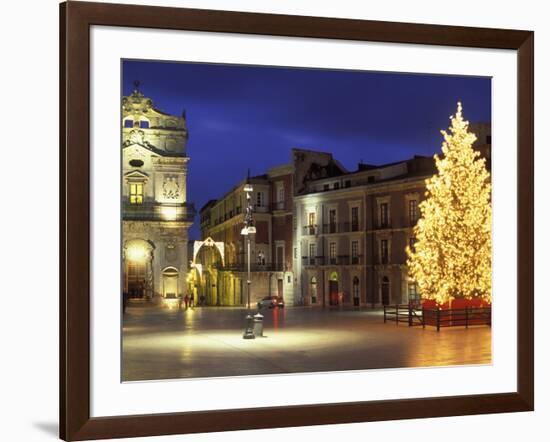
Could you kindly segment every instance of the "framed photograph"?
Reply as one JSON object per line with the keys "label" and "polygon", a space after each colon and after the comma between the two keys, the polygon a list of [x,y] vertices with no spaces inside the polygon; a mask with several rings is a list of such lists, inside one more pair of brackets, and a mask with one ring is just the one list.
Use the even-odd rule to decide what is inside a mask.
{"label": "framed photograph", "polygon": [[61,91],[60,437],[65,440],[115,438],[534,410],[533,352],[533,32],[522,31],[80,2],[71,1],[60,5]]}

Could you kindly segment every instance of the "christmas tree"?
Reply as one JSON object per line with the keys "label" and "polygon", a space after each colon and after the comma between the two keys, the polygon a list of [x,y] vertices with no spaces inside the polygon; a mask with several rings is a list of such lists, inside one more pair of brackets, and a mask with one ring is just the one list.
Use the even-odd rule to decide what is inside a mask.
{"label": "christmas tree", "polygon": [[413,249],[407,248],[409,272],[411,277],[417,284],[422,298],[434,300],[440,305],[449,303],[454,299],[462,298],[467,299],[480,298],[487,302],[491,302],[491,190],[490,175],[486,168],[485,161],[472,146],[476,139],[475,135],[468,131],[468,122],[463,119],[461,103],[458,103],[457,113],[451,119],[449,133],[443,131],[442,156],[434,155],[437,173],[426,181],[426,199],[419,204],[421,216],[414,230],[416,240]]}

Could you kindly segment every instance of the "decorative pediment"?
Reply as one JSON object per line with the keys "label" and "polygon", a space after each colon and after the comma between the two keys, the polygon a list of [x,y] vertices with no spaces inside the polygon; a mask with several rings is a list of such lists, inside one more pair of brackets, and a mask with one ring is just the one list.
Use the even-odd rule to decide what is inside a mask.
{"label": "decorative pediment", "polygon": [[147,157],[151,156],[152,151],[143,145],[137,144],[130,144],[123,146],[126,154],[129,157],[143,160]]}
{"label": "decorative pediment", "polygon": [[139,181],[144,182],[148,180],[149,176],[145,173],[136,169],[125,174],[124,177],[127,181]]}

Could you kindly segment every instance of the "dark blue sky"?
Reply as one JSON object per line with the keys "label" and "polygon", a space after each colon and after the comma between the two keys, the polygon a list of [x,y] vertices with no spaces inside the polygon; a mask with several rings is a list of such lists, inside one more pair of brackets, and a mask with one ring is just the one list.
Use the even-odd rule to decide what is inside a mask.
{"label": "dark blue sky", "polygon": [[[491,82],[489,78],[306,69],[145,61],[123,61],[123,94],[128,95],[133,89],[133,81],[139,79],[141,92],[153,99],[155,108],[178,116],[185,108],[190,137],[187,147],[189,158],[188,198],[198,209],[210,199],[220,197],[244,177],[249,166],[253,175],[264,173],[268,168],[290,162],[290,148],[299,147],[330,152],[350,170],[355,170],[359,161],[378,164],[409,158],[416,154],[431,155],[440,150],[442,138],[439,131],[448,127],[449,117],[456,109],[456,102],[462,100],[465,118],[472,122],[491,121]],[[199,238],[198,217],[191,231],[191,239]]]}

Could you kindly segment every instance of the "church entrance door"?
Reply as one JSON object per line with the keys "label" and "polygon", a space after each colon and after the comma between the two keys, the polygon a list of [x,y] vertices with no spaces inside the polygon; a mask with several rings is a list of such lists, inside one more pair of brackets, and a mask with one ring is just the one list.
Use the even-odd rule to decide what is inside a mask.
{"label": "church entrance door", "polygon": [[128,264],[127,274],[128,286],[128,296],[131,298],[142,298],[145,296],[146,280],[146,267],[145,262],[139,262],[129,261]]}

